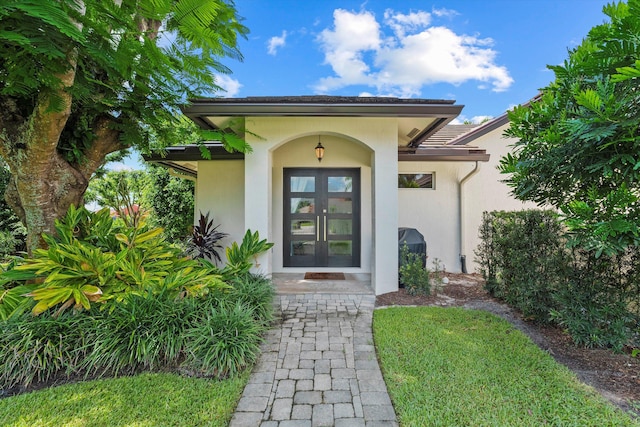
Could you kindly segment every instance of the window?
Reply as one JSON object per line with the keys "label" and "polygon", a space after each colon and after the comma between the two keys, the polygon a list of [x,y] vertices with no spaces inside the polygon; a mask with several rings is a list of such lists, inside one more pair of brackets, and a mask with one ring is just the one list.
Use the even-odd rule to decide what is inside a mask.
{"label": "window", "polygon": [[419,188],[434,189],[434,173],[418,173],[414,174],[398,174],[398,188]]}

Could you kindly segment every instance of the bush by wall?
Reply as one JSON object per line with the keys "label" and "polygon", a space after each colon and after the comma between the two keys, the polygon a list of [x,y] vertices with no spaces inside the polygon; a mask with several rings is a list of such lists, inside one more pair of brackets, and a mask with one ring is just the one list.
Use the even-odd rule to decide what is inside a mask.
{"label": "bush by wall", "polygon": [[537,321],[554,323],[565,327],[576,343],[590,347],[610,347],[619,352],[627,344],[638,339],[638,320],[640,316],[640,248],[632,247],[622,254],[596,257],[594,252],[568,247],[564,230],[553,211],[528,210],[515,212],[485,212],[479,232],[481,243],[475,253],[489,292],[520,310],[524,316]]}

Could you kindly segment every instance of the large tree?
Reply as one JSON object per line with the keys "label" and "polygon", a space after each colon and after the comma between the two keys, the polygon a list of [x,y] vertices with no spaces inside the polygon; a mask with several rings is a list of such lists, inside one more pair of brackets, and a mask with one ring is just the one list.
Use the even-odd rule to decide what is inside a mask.
{"label": "large tree", "polygon": [[608,4],[602,9],[609,20],[591,29],[588,35],[578,47],[570,51],[563,65],[548,67],[555,72],[555,81],[541,91],[541,95],[527,105],[517,107],[509,113],[510,125],[506,135],[517,138],[513,154],[501,159],[501,171],[509,175],[506,180],[517,198],[555,207],[562,211],[565,222],[573,236],[572,242],[599,255],[604,253],[609,255],[623,251],[628,245],[640,245],[640,0]]}
{"label": "large tree", "polygon": [[[185,126],[174,126],[179,120],[179,106],[189,98],[213,93],[216,89],[214,73],[229,71],[219,62],[222,57],[241,58],[237,45],[237,37],[246,35],[247,29],[242,25],[231,0],[11,0],[0,3],[0,153],[10,168],[12,176],[6,195],[7,200],[28,228],[28,251],[42,245],[41,232],[53,232],[55,219],[64,215],[71,204],[80,205],[90,177],[103,163],[108,154],[134,146],[146,152],[152,149],[155,141],[166,143],[185,141],[186,137],[175,134]],[[241,141],[222,137],[229,148],[244,149]]]}

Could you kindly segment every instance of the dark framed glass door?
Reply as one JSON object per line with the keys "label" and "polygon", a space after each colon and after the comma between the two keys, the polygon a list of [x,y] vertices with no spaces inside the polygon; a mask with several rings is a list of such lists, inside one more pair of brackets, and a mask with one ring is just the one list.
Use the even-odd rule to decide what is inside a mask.
{"label": "dark framed glass door", "polygon": [[285,168],[284,173],[284,267],[360,267],[360,169],[346,168],[339,169],[329,168]]}

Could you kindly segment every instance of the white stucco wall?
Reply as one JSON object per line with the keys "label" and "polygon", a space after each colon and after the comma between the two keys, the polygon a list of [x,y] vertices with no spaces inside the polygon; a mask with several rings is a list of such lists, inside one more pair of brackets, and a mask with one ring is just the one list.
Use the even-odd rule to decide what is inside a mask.
{"label": "white stucco wall", "polygon": [[436,257],[443,263],[447,271],[460,271],[459,262],[458,191],[457,181],[465,176],[460,164],[449,162],[399,162],[399,173],[434,173],[435,189],[410,188],[398,189],[399,207],[399,227],[408,227],[417,229],[424,237],[427,244],[428,267],[432,268],[432,262]]}
{"label": "white stucco wall", "polygon": [[[205,214],[209,212],[216,225],[220,224],[218,230],[230,234],[221,243],[226,247],[234,241],[241,241],[245,232],[244,217],[244,162],[240,160],[231,160],[219,161],[198,161],[198,176],[195,189],[195,220],[199,219],[199,212]],[[221,257],[225,259],[224,254],[220,253]]]}
{"label": "white stucco wall", "polygon": [[[258,231],[275,243],[273,250],[259,261],[268,272],[295,272],[295,269],[284,268],[282,264],[282,167],[318,167],[313,148],[317,143],[318,135],[322,135],[322,142],[325,147],[325,156],[320,167],[360,167],[362,188],[362,262],[358,272],[371,273],[375,294],[386,293],[397,289],[397,226],[398,222],[397,175],[397,120],[392,118],[316,117],[247,117],[245,126],[255,135],[248,135],[247,140],[253,148],[253,153],[245,156],[245,226]],[[373,198],[374,191],[379,195]]]}
{"label": "white stucco wall", "polygon": [[481,164],[481,171],[467,182],[465,186],[465,237],[464,244],[466,252],[467,266],[469,272],[477,271],[478,266],[474,261],[475,256],[474,252],[479,244],[478,231],[484,211],[503,210],[517,210],[538,208],[537,204],[530,202],[524,203],[510,196],[510,187],[501,181],[507,177],[500,173],[497,168],[501,158],[511,150],[510,146],[515,140],[504,138],[502,135],[509,125],[508,123],[503,126],[475,140],[469,144],[487,150],[491,157],[489,162]]}
{"label": "white stucco wall", "polygon": [[[459,182],[475,168],[475,162],[399,162],[399,173],[416,173],[435,172],[435,189],[399,189],[399,226],[415,228],[423,234],[427,243],[428,265],[431,269],[434,258],[441,260],[448,272],[461,272],[460,255],[466,255],[467,272],[476,272],[478,267],[474,261],[476,249],[479,243],[478,231],[484,211],[501,210],[517,210],[535,208],[534,203],[523,203],[511,197],[509,187],[500,181],[505,178],[496,168],[502,156],[509,152],[510,141],[501,136],[508,124],[472,141],[469,145],[485,148],[490,157],[490,162],[479,162],[480,168],[463,186],[462,218],[464,222],[461,229],[460,222]],[[461,230],[463,234],[461,241]]]}

